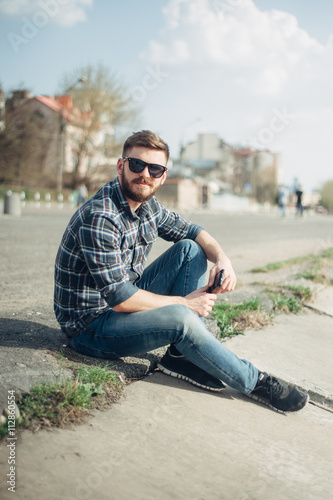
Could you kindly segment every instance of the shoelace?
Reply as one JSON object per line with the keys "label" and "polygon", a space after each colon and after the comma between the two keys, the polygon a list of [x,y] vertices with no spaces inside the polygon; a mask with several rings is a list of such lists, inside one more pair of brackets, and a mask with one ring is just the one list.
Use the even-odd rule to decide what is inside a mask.
{"label": "shoelace", "polygon": [[268,392],[271,399],[275,396],[275,397],[280,395],[283,391],[283,387],[281,383],[275,378],[271,376],[269,376],[265,381],[264,386],[267,391]]}

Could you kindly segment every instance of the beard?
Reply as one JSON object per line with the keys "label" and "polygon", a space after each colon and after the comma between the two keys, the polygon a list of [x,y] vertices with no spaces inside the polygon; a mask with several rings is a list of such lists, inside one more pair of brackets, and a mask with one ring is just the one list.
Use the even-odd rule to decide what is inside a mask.
{"label": "beard", "polygon": [[[154,186],[152,182],[148,181],[144,178],[139,178],[134,181],[129,182],[125,174],[124,169],[121,176],[122,183],[122,189],[125,196],[129,199],[133,201],[142,203],[151,199],[154,194],[158,191],[160,185]],[[147,189],[143,188],[138,184],[143,183],[150,187],[150,191],[151,192],[147,193]]]}

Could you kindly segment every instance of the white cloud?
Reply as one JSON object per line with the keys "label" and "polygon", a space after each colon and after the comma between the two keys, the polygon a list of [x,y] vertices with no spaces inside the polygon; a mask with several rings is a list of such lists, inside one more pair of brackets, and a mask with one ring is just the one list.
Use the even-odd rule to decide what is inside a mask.
{"label": "white cloud", "polygon": [[27,17],[29,21],[35,17],[36,19],[42,15],[47,16],[49,20],[66,27],[70,27],[79,22],[83,22],[87,20],[86,8],[93,6],[93,0],[0,0],[0,14],[8,17],[15,18],[21,21],[23,17]]}
{"label": "white cloud", "polygon": [[[141,57],[145,64],[157,64],[170,75],[153,95],[151,106],[148,98],[145,104],[146,126],[162,130],[176,154],[181,136],[190,141],[199,132],[216,132],[228,142],[246,144],[250,137],[272,138],[267,147],[282,154],[286,182],[297,176],[308,189],[317,186],[319,181],[332,177],[330,136],[333,129],[333,107],[331,99],[331,91],[333,84],[333,35],[325,47],[298,26],[297,18],[289,13],[274,10],[260,11],[251,0],[170,0],[164,10],[165,24],[158,37],[151,41]],[[275,119],[276,109],[280,112],[284,111],[296,117],[283,127]],[[187,127],[197,116],[201,117],[200,123]]]}
{"label": "white cloud", "polygon": [[[152,63],[158,63],[178,67],[186,63],[190,65],[216,65],[233,70],[248,68],[251,78],[246,80],[246,86],[252,85],[255,91],[269,95],[275,95],[287,84],[289,73],[309,54],[319,55],[324,48],[303,30],[298,27],[297,20],[294,16],[280,11],[261,12],[250,0],[237,1],[233,0],[171,0],[164,10],[166,24],[158,40],[151,41],[143,57]],[[242,85],[242,79],[236,78],[235,82]]]}

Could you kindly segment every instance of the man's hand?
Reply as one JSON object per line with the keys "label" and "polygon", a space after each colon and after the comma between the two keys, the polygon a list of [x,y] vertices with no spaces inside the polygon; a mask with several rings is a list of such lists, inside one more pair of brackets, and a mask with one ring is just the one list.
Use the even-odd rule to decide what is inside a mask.
{"label": "man's hand", "polygon": [[203,249],[206,255],[208,260],[215,265],[210,269],[208,286],[213,285],[215,276],[221,269],[225,269],[224,279],[221,287],[214,291],[216,293],[223,293],[232,291],[235,288],[237,279],[230,260],[216,240],[208,233],[203,229],[198,235],[195,240]]}
{"label": "man's hand", "polygon": [[224,278],[221,287],[217,288],[214,292],[215,294],[228,292],[233,291],[236,285],[237,279],[229,258],[225,256],[223,260],[216,263],[211,269],[209,273],[209,279],[208,286],[210,286],[214,283],[215,275],[222,269],[224,269]]}
{"label": "man's hand", "polygon": [[212,308],[217,297],[215,294],[206,293],[208,287],[207,285],[191,293],[184,297],[186,307],[188,307],[200,317],[204,317],[208,315],[212,310]]}

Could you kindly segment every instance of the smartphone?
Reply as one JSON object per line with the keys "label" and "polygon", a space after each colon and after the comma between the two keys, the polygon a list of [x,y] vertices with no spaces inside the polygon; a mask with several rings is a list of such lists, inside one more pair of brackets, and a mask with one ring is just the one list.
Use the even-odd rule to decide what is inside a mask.
{"label": "smartphone", "polygon": [[215,277],[213,285],[209,287],[209,289],[205,292],[208,293],[213,293],[215,289],[219,288],[222,284],[224,276],[224,269],[221,269],[215,276]]}

